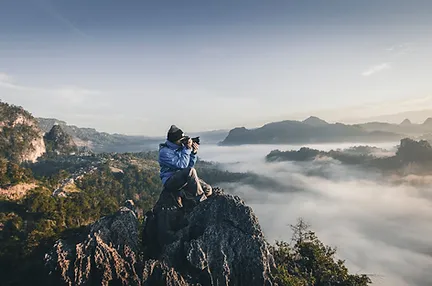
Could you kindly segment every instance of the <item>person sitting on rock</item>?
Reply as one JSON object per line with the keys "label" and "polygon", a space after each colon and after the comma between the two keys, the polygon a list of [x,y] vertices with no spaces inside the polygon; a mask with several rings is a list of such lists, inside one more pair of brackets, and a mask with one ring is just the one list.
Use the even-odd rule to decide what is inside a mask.
{"label": "person sitting on rock", "polygon": [[160,166],[160,176],[164,188],[162,193],[169,194],[173,197],[178,207],[183,207],[184,202],[195,204],[204,200],[212,194],[212,187],[198,177],[197,172],[194,167],[197,160],[197,154],[199,147],[198,143],[193,142],[190,138],[185,136],[182,130],[173,124],[167,134],[167,141],[159,146],[159,157],[158,161]]}

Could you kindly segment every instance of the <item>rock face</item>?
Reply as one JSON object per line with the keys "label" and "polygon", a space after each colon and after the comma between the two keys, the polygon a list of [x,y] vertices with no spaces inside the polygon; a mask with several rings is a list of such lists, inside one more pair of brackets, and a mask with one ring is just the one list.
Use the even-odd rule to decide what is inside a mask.
{"label": "rock face", "polygon": [[67,155],[77,151],[77,147],[72,137],[64,131],[60,125],[54,125],[52,128],[44,137],[46,144],[48,153],[59,155]]}
{"label": "rock face", "polygon": [[19,162],[26,161],[35,162],[38,158],[44,154],[46,150],[43,138],[43,133],[39,128],[36,121],[30,113],[20,107],[1,102],[0,103],[0,155],[6,159]]}
{"label": "rock face", "polygon": [[167,246],[162,253],[161,258],[176,269],[187,268],[186,272],[191,276],[190,283],[199,283],[205,285],[270,285],[270,266],[272,259],[258,221],[251,208],[245,205],[239,197],[218,193],[194,209],[187,217],[189,224],[177,233],[178,240]]}
{"label": "rock face", "polygon": [[185,216],[188,224],[176,232],[172,242],[164,246],[155,258],[146,260],[141,258],[137,231],[138,223],[134,212],[129,208],[123,208],[115,214],[104,218],[92,225],[88,235],[83,239],[76,241],[59,240],[50,253],[46,255],[46,265],[60,281],[69,285],[219,285],[272,285],[270,270],[273,265],[273,260],[257,219],[250,207],[246,206],[240,198],[218,191],[211,197],[201,203]]}
{"label": "rock face", "polygon": [[67,240],[58,240],[50,253],[45,256],[45,262],[48,268],[53,272],[52,275],[56,275],[61,284],[72,285],[109,285],[109,283],[114,283],[118,285],[139,285],[141,273],[139,273],[141,268],[137,257],[139,246],[138,237],[138,223],[137,218],[133,210],[127,207],[122,207],[118,212],[110,216],[105,217],[96,222],[90,227],[88,235],[79,241]]}

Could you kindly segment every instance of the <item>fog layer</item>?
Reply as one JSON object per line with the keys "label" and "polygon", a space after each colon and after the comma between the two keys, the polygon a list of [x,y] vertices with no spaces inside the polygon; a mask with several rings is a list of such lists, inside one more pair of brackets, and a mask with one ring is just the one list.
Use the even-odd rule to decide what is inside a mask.
{"label": "fog layer", "polygon": [[[300,148],[297,146],[285,146],[253,145],[230,147],[207,146],[203,145],[201,149],[201,159],[223,163],[224,168],[233,171],[251,171],[269,177],[281,184],[285,189],[257,189],[249,185],[229,184],[222,186],[230,192],[241,196],[253,209],[259,219],[267,238],[271,242],[278,240],[290,241],[291,235],[290,224],[295,224],[298,217],[303,217],[311,226],[321,240],[326,244],[337,247],[339,257],[345,260],[350,272],[370,274],[375,285],[432,285],[432,241],[430,237],[432,233],[432,192],[429,188],[404,184],[394,185],[378,174],[352,167],[344,166],[333,160],[324,160],[307,163],[265,163],[264,156],[274,149],[287,150]],[[346,148],[357,144],[341,144],[337,145],[309,145],[308,147],[323,150]],[[391,149],[398,143],[394,142],[385,144],[372,144],[377,147]]]}

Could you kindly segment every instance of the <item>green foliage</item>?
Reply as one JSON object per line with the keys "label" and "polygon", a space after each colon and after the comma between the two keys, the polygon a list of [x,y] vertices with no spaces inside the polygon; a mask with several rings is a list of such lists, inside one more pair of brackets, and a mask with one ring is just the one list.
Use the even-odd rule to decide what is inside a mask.
{"label": "green foliage", "polygon": [[62,173],[67,176],[83,168],[85,168],[91,165],[95,166],[99,164],[100,158],[93,156],[87,156],[83,157],[75,156],[56,156],[58,157],[46,158],[48,157],[40,158],[37,163],[29,164],[24,164],[24,166],[30,169],[33,173],[36,178],[42,180],[50,178],[55,179],[61,179],[55,177]]}
{"label": "green foliage", "polygon": [[385,150],[367,146],[359,146],[344,150],[330,150],[329,152],[321,151],[304,147],[297,151],[286,151],[272,150],[266,157],[267,162],[282,161],[311,161],[320,156],[324,156],[332,158],[339,161],[344,164],[351,165],[356,165],[367,168],[372,168],[376,170],[380,170],[385,172],[392,171],[397,171],[404,172],[403,168],[413,163],[421,167],[417,169],[426,172],[432,168],[432,148],[429,142],[423,140],[417,141],[407,138],[401,140],[395,155],[388,157],[375,157],[373,151],[381,152]]}
{"label": "green foliage", "polygon": [[6,103],[0,102],[0,122],[2,126],[0,129],[0,157],[15,162],[21,162],[23,154],[32,151],[32,141],[39,136],[38,129],[28,124],[23,124],[14,122],[21,116],[24,120],[32,121],[34,120],[30,113],[26,111],[21,107],[10,105]]}
{"label": "green foliage", "polygon": [[128,153],[124,153],[127,155],[133,155],[134,157],[148,160],[152,160],[157,161],[158,159],[158,151],[148,151],[146,152]]}
{"label": "green foliage", "polygon": [[76,145],[71,136],[64,131],[60,125],[54,125],[52,128],[44,137],[46,148],[46,157],[55,157],[59,155],[68,155],[72,153],[77,153],[78,149]]}
{"label": "green foliage", "polygon": [[432,148],[428,141],[424,140],[416,141],[408,138],[404,138],[401,142],[396,155],[400,160],[407,163],[414,162],[427,162],[432,161]]}
{"label": "green foliage", "polygon": [[9,161],[3,158],[0,158],[0,188],[6,188],[14,185],[32,180],[32,174],[30,170],[22,167],[19,165],[11,161]]}
{"label": "green foliage", "polygon": [[335,258],[336,249],[330,247],[323,244],[309,228],[309,227],[301,218],[295,226],[291,226],[293,230],[293,234],[292,243],[282,242],[276,242],[276,245],[270,248],[275,260],[276,268],[274,272],[275,281],[280,285],[301,286],[306,285],[325,286],[329,285],[340,286],[365,286],[373,282],[365,275],[357,275],[349,274],[348,270],[345,266],[343,261]]}
{"label": "green foliage", "polygon": [[[25,164],[21,166],[4,159],[0,161],[0,179],[7,184],[25,178],[23,174],[32,175],[31,168],[35,171],[37,180],[40,187],[28,193],[26,197],[19,202],[0,201],[0,273],[3,285],[22,284],[31,284],[32,281],[25,280],[32,275],[32,280],[44,279],[43,256],[60,236],[64,233],[87,226],[103,216],[114,213],[128,199],[132,199],[138,207],[145,211],[152,207],[156,201],[161,190],[161,184],[158,169],[134,165],[129,163],[133,156],[116,155],[116,160],[113,155],[105,154],[100,156],[77,157],[67,156],[52,158],[46,158],[35,164]],[[68,181],[76,172],[82,174],[81,178],[75,180],[76,192],[68,193],[66,197],[53,196],[52,191],[61,186],[61,182]],[[125,166],[122,173],[113,173],[110,168],[110,164],[121,161]]]}
{"label": "green foliage", "polygon": [[32,146],[31,142],[38,136],[37,130],[30,126],[21,124],[18,124],[13,127],[5,126],[0,134],[0,157],[2,157],[15,162],[21,162],[23,154],[27,152],[32,151]]}
{"label": "green foliage", "polygon": [[313,160],[316,156],[320,154],[321,152],[317,150],[308,148],[307,147],[303,147],[298,151],[286,151],[274,150],[269,153],[266,157],[267,162],[280,161],[308,161]]}
{"label": "green foliage", "polygon": [[198,160],[196,167],[198,176],[211,185],[215,185],[223,182],[225,183],[236,182],[240,182],[246,179],[252,175],[245,173],[239,173],[231,172],[224,170],[220,169],[217,164],[209,162],[203,161]]}

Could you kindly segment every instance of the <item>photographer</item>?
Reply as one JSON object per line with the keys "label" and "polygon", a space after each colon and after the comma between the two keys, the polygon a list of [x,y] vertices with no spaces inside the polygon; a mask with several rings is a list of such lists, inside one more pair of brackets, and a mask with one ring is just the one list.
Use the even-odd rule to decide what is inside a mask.
{"label": "photographer", "polygon": [[190,138],[184,135],[183,131],[173,124],[169,130],[167,136],[167,141],[159,146],[159,155],[160,175],[164,188],[163,192],[166,192],[173,196],[178,206],[183,207],[183,202],[189,202],[194,205],[199,202],[204,200],[212,194],[212,188],[202,180],[198,178],[197,172],[194,167],[197,159],[197,154],[199,147],[199,141],[195,142]]}

